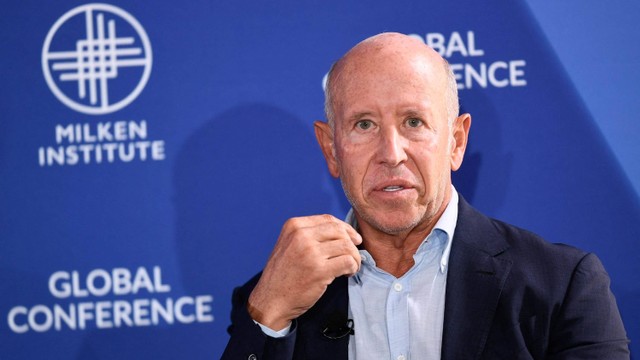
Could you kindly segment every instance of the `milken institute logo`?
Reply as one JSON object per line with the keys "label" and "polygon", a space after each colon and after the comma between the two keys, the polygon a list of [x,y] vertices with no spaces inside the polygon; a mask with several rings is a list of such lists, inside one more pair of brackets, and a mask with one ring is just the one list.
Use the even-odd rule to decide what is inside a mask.
{"label": "milken institute logo", "polygon": [[152,68],[152,51],[146,32],[137,20],[123,9],[107,4],[87,4],[72,9],[59,18],[47,34],[42,51],[42,67],[47,84],[56,97],[67,106],[79,112],[95,115],[103,115],[122,109],[134,100],[141,93],[147,82]]}

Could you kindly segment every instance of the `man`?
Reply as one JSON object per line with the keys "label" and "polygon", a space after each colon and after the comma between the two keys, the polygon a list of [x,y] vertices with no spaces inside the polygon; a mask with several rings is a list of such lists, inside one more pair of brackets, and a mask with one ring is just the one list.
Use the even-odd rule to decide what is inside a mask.
{"label": "man", "polygon": [[461,166],[471,122],[470,114],[459,115],[456,82],[445,60],[420,41],[399,33],[383,33],[361,42],[336,63],[329,74],[326,93],[326,112],[328,123],[315,122],[315,133],[332,175],[341,179],[344,191],[353,207],[345,223],[327,214],[287,220],[263,273],[234,292],[230,342],[222,358],[230,359],[629,359],[628,342],[609,284],[608,276],[595,256],[567,246],[550,244],[533,234],[484,216],[468,205],[451,185],[451,173]]}

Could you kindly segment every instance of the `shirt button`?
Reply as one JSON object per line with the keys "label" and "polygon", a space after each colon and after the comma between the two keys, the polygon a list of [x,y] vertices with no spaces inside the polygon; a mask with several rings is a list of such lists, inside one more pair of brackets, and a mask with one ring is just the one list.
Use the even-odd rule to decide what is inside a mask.
{"label": "shirt button", "polygon": [[406,357],[403,355],[399,355],[397,358],[397,360],[406,360]]}
{"label": "shirt button", "polygon": [[[394,285],[394,289],[398,292],[402,291],[403,288],[402,284],[398,283],[395,283]],[[402,359],[398,358],[398,360],[403,360],[404,358]]]}

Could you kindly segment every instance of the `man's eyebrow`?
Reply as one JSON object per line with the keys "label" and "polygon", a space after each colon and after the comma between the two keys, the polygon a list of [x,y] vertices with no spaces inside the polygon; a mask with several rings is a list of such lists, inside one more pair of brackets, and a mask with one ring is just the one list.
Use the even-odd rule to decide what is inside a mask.
{"label": "man's eyebrow", "polygon": [[374,114],[373,113],[368,111],[364,111],[362,112],[358,112],[348,117],[348,120],[351,121],[356,121],[360,120],[364,118],[370,117]]}
{"label": "man's eyebrow", "polygon": [[412,109],[408,109],[398,112],[399,114],[400,115],[404,117],[420,117],[425,116],[425,111],[423,111],[416,109],[410,108]]}

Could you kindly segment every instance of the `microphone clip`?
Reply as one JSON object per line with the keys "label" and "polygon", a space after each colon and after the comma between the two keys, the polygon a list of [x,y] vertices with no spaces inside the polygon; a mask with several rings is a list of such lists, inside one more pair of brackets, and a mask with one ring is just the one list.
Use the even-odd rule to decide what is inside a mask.
{"label": "microphone clip", "polygon": [[329,320],[327,324],[322,331],[323,336],[329,339],[334,340],[340,339],[345,337],[349,335],[354,335],[354,322],[352,319],[348,319],[337,322],[335,317]]}

